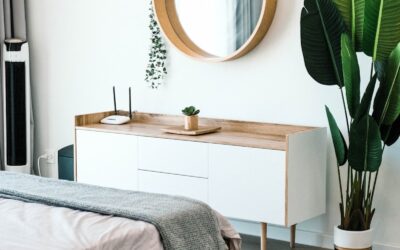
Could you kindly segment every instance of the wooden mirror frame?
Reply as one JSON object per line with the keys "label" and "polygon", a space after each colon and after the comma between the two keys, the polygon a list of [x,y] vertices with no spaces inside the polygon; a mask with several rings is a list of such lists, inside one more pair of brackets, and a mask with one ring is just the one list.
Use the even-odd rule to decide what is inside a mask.
{"label": "wooden mirror frame", "polygon": [[252,34],[246,42],[240,48],[230,55],[223,57],[219,57],[210,54],[198,47],[187,35],[179,21],[175,6],[175,0],[153,0],[153,6],[156,17],[161,29],[167,38],[178,50],[191,57],[202,60],[215,62],[219,62],[233,60],[242,57],[256,47],[260,43],[267,33],[275,15],[277,0],[263,0],[262,8],[258,22]]}

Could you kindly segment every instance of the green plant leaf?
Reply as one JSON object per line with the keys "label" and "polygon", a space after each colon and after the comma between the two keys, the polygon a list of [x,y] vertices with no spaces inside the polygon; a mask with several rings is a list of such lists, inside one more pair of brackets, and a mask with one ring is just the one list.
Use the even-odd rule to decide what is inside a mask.
{"label": "green plant leaf", "polygon": [[200,113],[200,110],[198,110],[193,106],[189,106],[182,110],[182,113],[187,116],[192,116],[196,115]]}
{"label": "green plant leaf", "polygon": [[321,84],[328,85],[336,85],[343,87],[342,65],[340,51],[341,53],[341,34],[345,32],[346,28],[342,17],[334,4],[331,0],[305,0],[301,16],[301,42],[304,60],[306,68],[311,77]]}
{"label": "green plant leaf", "polygon": [[194,113],[195,109],[195,107],[194,106],[190,106],[188,110],[189,113],[192,114]]}
{"label": "green plant leaf", "polygon": [[343,80],[346,91],[346,95],[348,106],[349,112],[351,117],[354,118],[360,103],[360,73],[358,61],[357,56],[352,44],[350,37],[344,32],[341,37],[341,53],[343,72]]}
{"label": "green plant leaf", "polygon": [[367,87],[360,104],[356,114],[354,118],[355,122],[357,122],[363,117],[367,115],[369,115],[372,99],[374,92],[376,84],[377,78],[377,74],[375,74],[370,81]]}
{"label": "green plant leaf", "polygon": [[359,171],[367,171],[374,172],[378,170],[381,164],[382,158],[382,152],[381,137],[378,125],[374,119],[368,115],[363,117],[358,121],[353,123],[350,130],[349,160],[349,164],[354,170]]}
{"label": "green plant leaf", "polygon": [[400,115],[394,122],[392,125],[382,125],[380,131],[381,131],[382,139],[387,146],[389,146],[393,145],[397,141],[400,136]]}
{"label": "green plant leaf", "polygon": [[385,72],[387,64],[387,61],[377,61],[373,63],[375,64],[374,65],[375,71],[377,73],[379,81],[381,82],[385,80],[386,76],[386,72]]}
{"label": "green plant leaf", "polygon": [[329,125],[331,133],[332,140],[334,145],[335,152],[338,165],[341,166],[345,164],[347,160],[347,147],[346,142],[334,118],[332,114],[327,106],[325,106]]}
{"label": "green plant leaf", "polygon": [[382,81],[378,90],[374,103],[374,116],[379,124],[391,125],[400,114],[400,42],[390,55],[388,60],[388,64],[386,68],[386,76],[384,81]]}
{"label": "green plant leaf", "polygon": [[363,29],[364,20],[364,16],[365,0],[334,0],[334,2],[339,10],[339,11],[343,18],[348,30],[351,35],[351,40],[353,41],[356,51],[362,51]]}
{"label": "green plant leaf", "polygon": [[362,46],[365,53],[373,58],[373,61],[380,60],[384,62],[400,40],[400,16],[399,12],[400,8],[400,1],[394,0],[365,0],[365,12],[363,38],[363,44]]}

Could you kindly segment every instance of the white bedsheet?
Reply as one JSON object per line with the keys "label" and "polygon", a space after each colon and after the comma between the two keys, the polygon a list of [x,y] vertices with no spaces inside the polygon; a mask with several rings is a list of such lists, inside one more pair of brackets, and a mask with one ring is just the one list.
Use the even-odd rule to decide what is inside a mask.
{"label": "white bedsheet", "polygon": [[[112,250],[162,250],[163,248],[158,231],[153,225],[145,222],[137,221],[116,217],[100,215],[95,213],[78,211],[66,208],[55,207],[0,198],[0,250],[81,250],[85,249],[90,250]],[[219,215],[221,230],[224,236],[236,239],[231,242],[231,249],[240,249],[240,237],[225,219]]]}
{"label": "white bedsheet", "polygon": [[117,249],[121,250],[136,249],[162,250],[163,249],[157,229],[152,225],[144,222],[131,220],[123,218],[99,215],[94,213],[78,211],[66,208],[52,207],[39,204],[28,203],[12,200],[0,199],[0,250],[21,250],[25,249],[40,250],[51,250],[110,249]]}

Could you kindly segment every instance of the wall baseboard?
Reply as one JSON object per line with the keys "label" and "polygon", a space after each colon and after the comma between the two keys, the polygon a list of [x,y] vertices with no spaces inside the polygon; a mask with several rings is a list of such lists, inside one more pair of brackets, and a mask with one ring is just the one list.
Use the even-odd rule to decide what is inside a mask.
{"label": "wall baseboard", "polygon": [[[301,244],[331,249],[333,248],[333,236],[319,232],[315,232],[301,229],[297,229],[296,234],[296,243]],[[259,229],[258,224],[233,220],[231,222],[237,230],[241,233],[243,238],[250,242],[255,242],[259,241]],[[290,236],[290,232],[288,228],[281,227],[277,226],[268,226],[268,238],[276,240],[285,241],[289,241]],[[387,243],[375,242],[373,248],[375,250],[400,250],[400,246],[398,245]]]}

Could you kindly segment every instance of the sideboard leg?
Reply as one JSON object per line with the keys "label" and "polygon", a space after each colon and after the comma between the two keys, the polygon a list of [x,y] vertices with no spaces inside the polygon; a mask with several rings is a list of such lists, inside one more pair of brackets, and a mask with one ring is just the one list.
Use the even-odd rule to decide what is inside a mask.
{"label": "sideboard leg", "polygon": [[263,223],[262,221],[261,226],[261,250],[267,250],[267,223]]}
{"label": "sideboard leg", "polygon": [[293,224],[290,228],[290,248],[295,248],[296,242],[296,223],[294,226]]}

